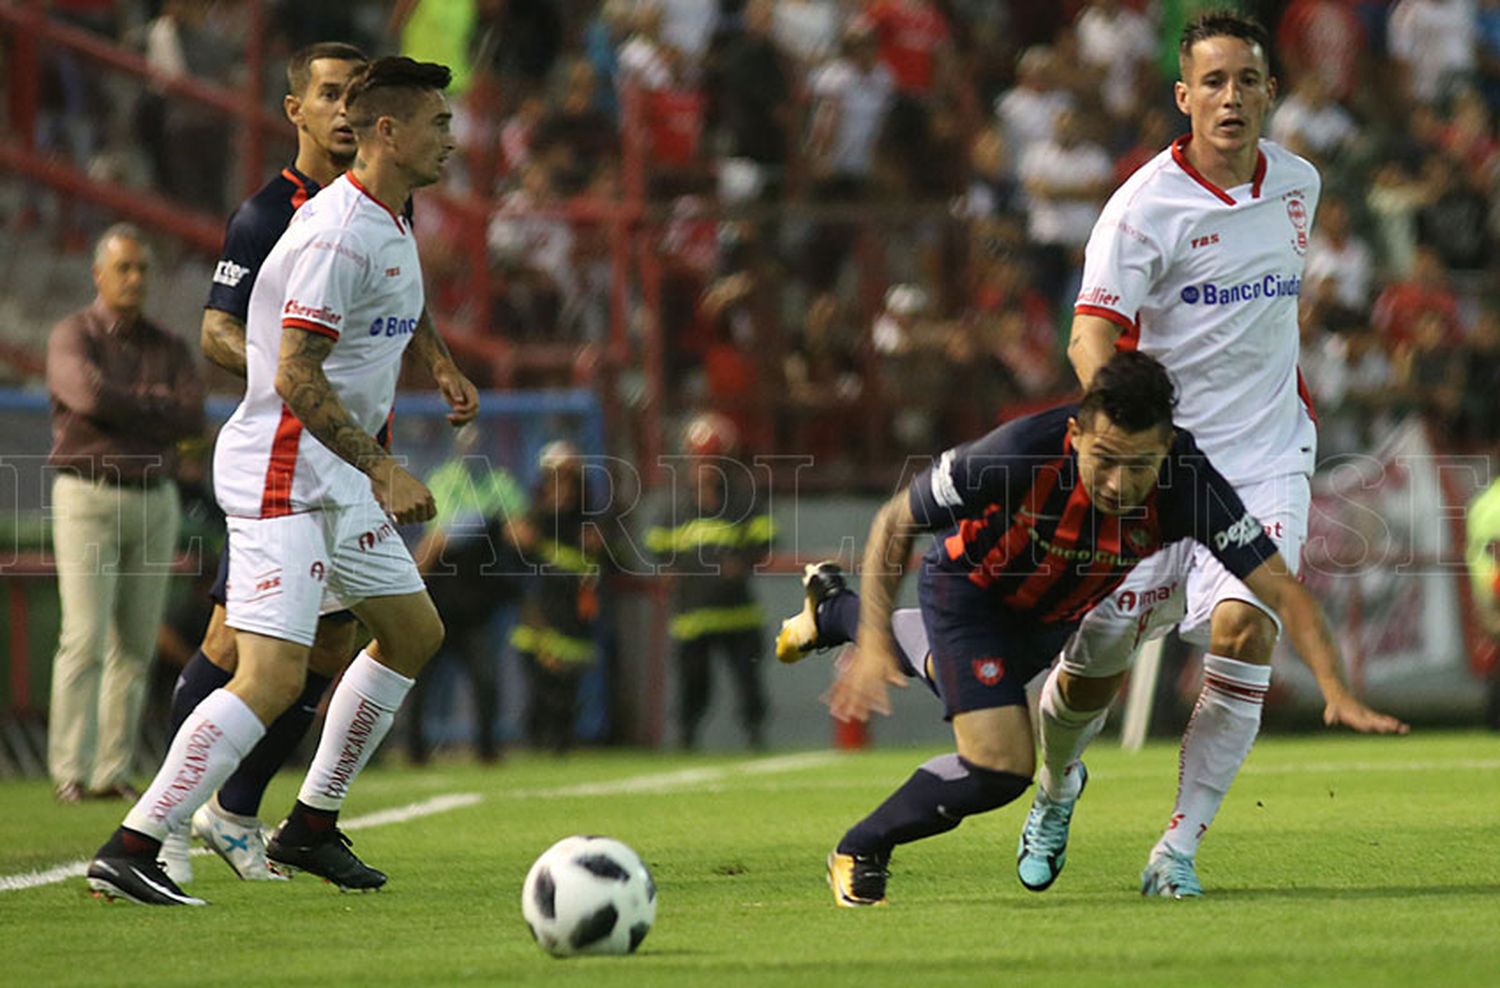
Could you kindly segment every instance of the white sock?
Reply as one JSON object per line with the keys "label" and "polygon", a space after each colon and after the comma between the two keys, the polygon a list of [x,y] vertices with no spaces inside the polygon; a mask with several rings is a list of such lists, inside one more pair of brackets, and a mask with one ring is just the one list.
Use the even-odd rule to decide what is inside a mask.
{"label": "white sock", "polygon": [[265,726],[242,700],[222,687],[209,694],[182,723],[155,778],[123,821],[123,826],[161,841],[170,830],[185,829],[193,812],[211,797],[265,733]]}
{"label": "white sock", "polygon": [[1210,653],[1204,660],[1204,684],[1183,738],[1181,753],[1179,791],[1171,820],[1155,851],[1168,848],[1180,854],[1194,855],[1238,771],[1251,750],[1260,725],[1264,699],[1271,677],[1271,666],[1247,663]]}
{"label": "white sock", "polygon": [[1077,798],[1082,786],[1082,775],[1076,770],[1083,752],[1107,721],[1108,706],[1101,710],[1085,712],[1075,711],[1064,702],[1058,683],[1062,667],[1059,663],[1053,666],[1042,688],[1039,701],[1040,725],[1041,768],[1038,779],[1039,786],[1053,800],[1069,800]]}
{"label": "white sock", "polygon": [[325,723],[317,750],[298,796],[299,801],[317,809],[338,812],[350,786],[390,729],[396,712],[415,681],[375,661],[367,651],[362,651],[349,666],[331,697]]}

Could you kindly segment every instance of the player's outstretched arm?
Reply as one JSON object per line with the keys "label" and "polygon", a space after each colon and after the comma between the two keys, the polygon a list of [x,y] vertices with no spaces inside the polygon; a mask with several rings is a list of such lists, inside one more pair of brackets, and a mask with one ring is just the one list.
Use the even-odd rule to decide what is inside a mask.
{"label": "player's outstretched arm", "polygon": [[1088,389],[1096,372],[1114,355],[1116,342],[1121,332],[1120,327],[1110,320],[1097,315],[1077,314],[1073,318],[1067,354],[1084,391]]}
{"label": "player's outstretched arm", "polygon": [[1340,651],[1320,606],[1288,570],[1279,552],[1266,560],[1245,579],[1246,586],[1262,600],[1274,608],[1281,619],[1298,654],[1314,673],[1325,700],[1324,721],[1329,726],[1341,724],[1361,733],[1406,734],[1410,727],[1398,719],[1371,709],[1353,695],[1342,679]]}
{"label": "player's outstretched arm", "polygon": [[231,314],[215,308],[205,308],[200,331],[200,344],[205,357],[215,365],[241,378],[247,377],[246,327],[244,322]]}
{"label": "player's outstretched arm", "polygon": [[298,328],[283,329],[275,389],[304,427],[330,450],[369,476],[375,498],[399,525],[429,521],[435,513],[434,499],[423,483],[402,468],[388,452],[352,419],[321,368],[337,340]]}
{"label": "player's outstretched arm", "polygon": [[872,524],[862,560],[860,612],[855,658],[841,672],[828,696],[831,713],[840,720],[866,721],[872,712],[891,713],[886,685],[908,686],[907,678],[901,673],[891,623],[898,591],[918,528],[904,489],[881,508]]}
{"label": "player's outstretched arm", "polygon": [[437,331],[425,305],[411,343],[412,356],[430,371],[440,391],[452,410],[446,419],[455,427],[466,424],[477,416],[479,405],[477,389],[457,367],[445,343]]}

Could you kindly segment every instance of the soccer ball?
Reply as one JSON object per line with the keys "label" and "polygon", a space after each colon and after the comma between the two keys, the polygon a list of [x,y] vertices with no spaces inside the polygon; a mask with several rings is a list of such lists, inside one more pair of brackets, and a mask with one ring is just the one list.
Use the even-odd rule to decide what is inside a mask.
{"label": "soccer ball", "polygon": [[626,954],[635,951],[654,923],[657,905],[655,884],[644,862],[632,849],[619,841],[598,836],[572,836],[555,843],[536,860],[526,877],[521,896],[522,913],[538,945],[555,956],[582,954]]}

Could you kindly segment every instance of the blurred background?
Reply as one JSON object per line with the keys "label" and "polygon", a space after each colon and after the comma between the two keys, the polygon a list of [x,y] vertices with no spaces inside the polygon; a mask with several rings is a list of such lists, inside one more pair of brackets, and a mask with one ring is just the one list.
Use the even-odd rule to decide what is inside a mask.
{"label": "blurred background", "polygon": [[[36,772],[58,618],[49,560],[45,346],[51,326],[92,298],[90,249],[106,225],[125,218],[150,231],[157,253],[149,314],[193,345],[228,212],[291,160],[296,143],[280,109],[288,53],[328,39],[452,65],[458,149],[441,184],[416,194],[416,223],[431,309],[461,366],[487,394],[478,445],[462,450],[532,488],[545,444],[567,438],[585,457],[588,508],[609,551],[574,735],[584,743],[678,744],[670,587],[645,549],[644,531],[672,500],[682,426],[705,411],[724,417],[776,534],[752,581],[767,640],[799,603],[801,563],[836,555],[852,566],[874,508],[939,450],[1074,392],[1064,350],[1085,240],[1109,192],[1186,128],[1170,97],[1181,25],[1207,4],[1189,0],[297,0],[0,0],[0,236],[0,649],[7,671],[0,693],[0,773]],[[1500,427],[1500,321],[1495,244],[1500,227],[1500,3],[1495,0],[1268,0],[1237,4],[1271,28],[1280,94],[1267,134],[1317,163],[1325,178],[1301,291],[1302,369],[1319,409],[1320,457],[1307,577],[1338,625],[1355,683],[1378,705],[1415,719],[1478,721],[1495,652],[1474,612],[1464,560],[1464,506],[1489,484]],[[195,643],[207,613],[198,591],[225,536],[200,462],[162,647],[157,697]],[[826,660],[777,669],[765,649],[766,744],[825,745],[834,730],[818,699],[831,677]],[[457,455],[440,407],[413,378],[397,410],[396,446],[424,475]],[[455,663],[439,662],[425,702],[428,743],[462,752],[474,739],[475,701]],[[1313,723],[1316,691],[1296,662],[1283,655],[1267,714],[1272,727]],[[1197,689],[1198,665],[1171,644],[1154,729],[1177,730]],[[943,738],[931,701],[911,690],[874,730],[880,742]],[[509,648],[495,648],[502,736],[521,741],[527,687]],[[741,745],[728,665],[719,668],[703,745]],[[215,424],[234,408],[240,382],[206,365]],[[503,642],[516,608],[504,601],[493,617]]]}

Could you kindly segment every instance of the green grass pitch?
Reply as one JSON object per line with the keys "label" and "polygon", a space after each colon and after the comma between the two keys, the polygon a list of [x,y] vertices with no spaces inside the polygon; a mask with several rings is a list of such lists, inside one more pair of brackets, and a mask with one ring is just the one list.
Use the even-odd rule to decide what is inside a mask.
{"label": "green grass pitch", "polygon": [[[1398,740],[1335,735],[1261,740],[1198,857],[1207,898],[1183,903],[1141,899],[1137,875],[1170,807],[1176,774],[1176,746],[1159,743],[1134,756],[1102,743],[1090,754],[1091,785],[1075,819],[1068,869],[1050,892],[1029,894],[1014,879],[1014,846],[1029,798],[896,853],[888,909],[836,910],[822,874],[824,855],[845,828],[893,789],[931,751],[881,750],[852,755],[812,752],[759,759],[587,752],[564,760],[519,755],[500,767],[375,768],[359,780],[346,819],[462,793],[479,797],[455,809],[354,831],[357,851],[393,876],[386,891],[346,896],[306,876],[277,885],[239,883],[216,858],[197,857],[194,890],[214,903],[209,909],[153,909],[91,900],[80,878],[0,893],[0,980],[15,985],[571,985],[606,986],[845,985],[927,988],[940,985],[1495,985],[1500,972],[1500,735],[1424,732]],[[652,868],[662,895],[657,925],[634,957],[553,960],[534,947],[520,917],[518,893],[530,861],[554,840],[577,832],[609,834],[636,847]],[[124,809],[120,804],[54,805],[44,782],[0,784],[0,881],[82,859],[105,837]],[[268,814],[288,804],[298,780],[285,774],[267,799]]]}

